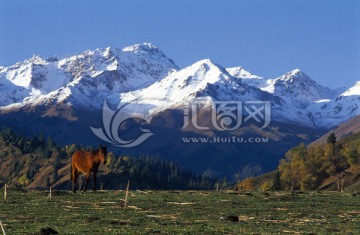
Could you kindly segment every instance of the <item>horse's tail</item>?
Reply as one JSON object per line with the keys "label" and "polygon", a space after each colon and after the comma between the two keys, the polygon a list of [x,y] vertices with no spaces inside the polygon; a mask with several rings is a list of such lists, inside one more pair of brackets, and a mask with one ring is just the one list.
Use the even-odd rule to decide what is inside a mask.
{"label": "horse's tail", "polygon": [[73,164],[71,160],[70,176],[70,179],[72,182],[73,178],[73,174],[72,169],[73,165],[72,167]]}

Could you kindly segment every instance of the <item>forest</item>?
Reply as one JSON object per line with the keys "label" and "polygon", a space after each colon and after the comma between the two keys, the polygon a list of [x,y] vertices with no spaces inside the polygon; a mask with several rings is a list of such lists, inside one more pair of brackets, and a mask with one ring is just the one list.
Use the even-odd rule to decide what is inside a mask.
{"label": "forest", "polygon": [[[9,128],[1,128],[0,133],[0,146],[1,150],[0,155],[0,188],[4,183],[21,188],[47,188],[51,186],[60,189],[67,189],[69,182],[67,181],[60,183],[62,176],[58,173],[64,171],[69,165],[72,154],[79,149],[91,151],[95,146],[85,146],[73,144],[65,146],[60,146],[50,137],[46,137],[41,134],[36,134],[32,137],[27,137],[17,133],[13,130]],[[146,155],[135,156],[118,156],[109,151],[107,158],[107,163],[99,177],[100,187],[107,189],[118,189],[125,186],[130,179],[131,183],[131,188],[136,189],[214,189],[214,184],[220,184],[226,187],[226,179],[223,181],[216,180],[206,173],[202,174],[196,174],[186,169],[181,168],[179,165],[172,161],[159,159],[155,157]]]}
{"label": "forest", "polygon": [[331,133],[328,137],[326,143],[320,144],[314,144],[307,146],[303,143],[289,150],[286,154],[285,158],[281,160],[278,168],[283,189],[292,190],[300,189],[301,191],[318,189],[324,180],[336,176],[338,191],[342,191],[343,181],[345,176],[358,172],[359,168],[360,152],[360,134],[351,135],[338,141],[334,133]]}

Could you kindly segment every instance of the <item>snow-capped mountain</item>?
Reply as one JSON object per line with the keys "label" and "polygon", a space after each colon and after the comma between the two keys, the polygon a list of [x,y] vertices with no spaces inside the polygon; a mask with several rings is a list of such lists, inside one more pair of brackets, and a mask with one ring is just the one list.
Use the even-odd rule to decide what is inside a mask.
{"label": "snow-capped mountain", "polygon": [[331,123],[335,123],[339,124],[348,120],[360,114],[360,81],[357,81],[354,86],[339,95],[335,98],[331,100],[327,100],[323,102],[319,102],[309,106],[307,109],[309,110],[309,117],[314,121],[315,125],[327,127],[326,126],[332,127]]}
{"label": "snow-capped mountain", "polygon": [[241,79],[243,83],[248,85],[257,87],[266,92],[282,97],[287,101],[293,101],[293,103],[300,102],[306,102],[307,105],[315,100],[325,99],[324,97],[330,99],[337,95],[338,90],[333,90],[318,84],[307,75],[299,69],[295,69],[277,78],[273,79],[265,79],[262,77],[254,75],[247,71],[242,67],[226,68],[226,70],[234,77]]}
{"label": "snow-capped mountain", "polygon": [[289,105],[299,108],[305,108],[312,103],[319,100],[324,99],[330,99],[337,95],[336,94],[335,91],[317,84],[317,83],[304,73],[298,69],[295,69],[275,79],[271,79],[267,80],[265,84],[259,88],[264,91],[265,91],[280,97]]}
{"label": "snow-capped mountain", "polygon": [[241,67],[226,68],[227,72],[232,76],[241,79],[246,79],[250,80],[255,79],[253,80],[259,79],[263,79],[262,77],[255,75],[251,74],[250,72],[246,70],[243,67],[239,66]]}
{"label": "snow-capped mountain", "polygon": [[264,99],[267,94],[259,89],[247,86],[246,84],[242,84],[241,80],[230,75],[226,69],[208,59],[197,62],[181,70],[171,73],[165,78],[145,88],[131,92],[121,94],[119,101],[122,104],[132,104],[126,108],[144,114],[153,114],[169,108],[179,107],[183,107],[184,103],[192,101],[197,98],[208,98],[212,100],[224,101],[229,100],[255,100]]}
{"label": "snow-capped mountain", "polygon": [[0,67],[0,109],[9,112],[15,108],[59,105],[64,103],[70,107],[100,110],[105,99],[113,106],[127,104],[127,110],[134,113],[153,114],[169,109],[180,108],[186,103],[196,98],[203,98],[212,101],[251,101],[255,100],[268,101],[272,102],[272,118],[277,121],[290,122],[310,126],[329,128],[339,124],[360,113],[358,106],[360,89],[360,81],[343,93],[318,84],[302,71],[296,69],[274,79],[267,79],[253,74],[241,67],[225,68],[208,59],[199,61],[185,68],[181,69],[159,49],[150,43],[144,43],[126,47],[122,49],[112,48],[89,50],[77,55],[63,58],[52,57],[47,59],[37,56],[8,67]]}
{"label": "snow-capped mountain", "polygon": [[[128,111],[146,115],[152,115],[164,110],[171,108],[182,108],[184,104],[197,98],[204,98],[211,101],[252,101],[256,100],[267,101],[271,101],[272,105],[272,118],[277,121],[299,123],[303,125],[327,128],[337,125],[343,121],[347,120],[353,116],[348,110],[340,114],[342,119],[331,117],[331,114],[321,109],[320,105],[324,105],[336,97],[336,91],[318,84],[304,73],[298,69],[289,72],[275,79],[270,79],[266,80],[258,76],[254,75],[240,67],[231,69],[225,69],[219,65],[209,60],[202,60],[190,66],[176,72],[172,73],[167,77],[145,88],[131,92],[121,94],[120,98],[117,102],[121,104],[131,104],[126,107],[127,112]],[[351,101],[357,107],[355,100]]]}
{"label": "snow-capped mountain", "polygon": [[264,86],[264,84],[266,81],[264,78],[256,75],[251,74],[251,73],[240,66],[241,67],[226,68],[227,72],[232,76],[241,80],[243,84],[247,84],[249,86],[256,87],[258,88]]}
{"label": "snow-capped mountain", "polygon": [[100,104],[103,102],[98,99],[104,99],[111,93],[117,93],[126,92],[142,88],[155,82],[165,77],[173,71],[177,70],[177,67],[172,60],[168,58],[155,46],[147,43],[127,47],[121,50],[114,48],[99,49],[86,51],[80,54],[58,60],[56,57],[44,59],[39,56],[35,56],[23,62],[4,68],[0,72],[0,90],[1,94],[0,103],[2,107],[10,106],[9,108],[16,106],[35,105],[50,103],[68,102],[72,104],[78,104],[86,106]]}
{"label": "snow-capped mountain", "polygon": [[341,97],[356,96],[360,96],[360,81],[357,81],[354,86],[350,88],[340,95]]}

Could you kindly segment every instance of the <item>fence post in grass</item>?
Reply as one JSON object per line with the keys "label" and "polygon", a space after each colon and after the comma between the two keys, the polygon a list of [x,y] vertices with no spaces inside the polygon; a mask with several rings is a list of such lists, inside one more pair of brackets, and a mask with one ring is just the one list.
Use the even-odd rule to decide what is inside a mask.
{"label": "fence post in grass", "polygon": [[127,202],[129,188],[130,180],[128,180],[128,182],[125,196],[124,207],[128,206],[127,205],[128,200]]}
{"label": "fence post in grass", "polygon": [[8,200],[7,199],[7,184],[5,184],[4,189],[4,201]]}
{"label": "fence post in grass", "polygon": [[2,231],[3,235],[6,235],[6,233],[2,223],[1,222],[0,220],[0,224]]}
{"label": "fence post in grass", "polygon": [[51,195],[52,197],[51,193],[52,195],[51,188],[50,186],[49,194],[47,198],[48,199],[52,200],[51,199]]}

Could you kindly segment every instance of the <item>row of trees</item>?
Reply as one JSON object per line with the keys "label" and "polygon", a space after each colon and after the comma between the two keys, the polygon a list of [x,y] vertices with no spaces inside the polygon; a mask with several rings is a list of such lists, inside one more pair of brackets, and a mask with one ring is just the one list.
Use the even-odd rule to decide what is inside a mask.
{"label": "row of trees", "polygon": [[132,181],[132,187],[142,189],[213,189],[216,182],[214,179],[205,174],[201,175],[197,175],[190,171],[182,169],[181,167],[172,161],[165,160],[161,160],[157,158],[146,156],[142,156],[138,158],[130,158],[125,156],[121,157],[115,157],[112,153],[108,153],[107,166],[109,174],[105,176],[104,181],[107,186],[113,188],[120,187],[120,185],[126,185],[127,180]]}
{"label": "row of trees", "polygon": [[3,139],[6,146],[11,146],[9,145],[15,146],[20,149],[22,154],[33,153],[38,154],[36,153],[41,153],[46,158],[51,158],[53,151],[61,151],[61,147],[49,136],[45,138],[43,134],[38,134],[40,135],[35,134],[34,137],[27,137],[23,135],[17,133],[10,128],[0,128],[0,135]]}
{"label": "row of trees", "polygon": [[360,157],[360,135],[354,136],[345,139],[339,142],[337,142],[334,132],[328,136],[326,144],[316,144],[306,147],[303,143],[287,152],[285,158],[281,160],[278,168],[280,173],[280,178],[284,188],[292,190],[298,189],[303,190],[312,190],[318,188],[324,179],[333,176],[359,164]]}

